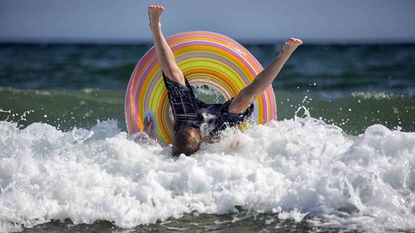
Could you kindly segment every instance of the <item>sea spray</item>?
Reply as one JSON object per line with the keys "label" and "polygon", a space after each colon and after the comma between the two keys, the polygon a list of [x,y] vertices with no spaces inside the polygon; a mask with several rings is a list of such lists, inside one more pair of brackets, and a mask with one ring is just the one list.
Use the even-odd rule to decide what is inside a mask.
{"label": "sea spray", "polygon": [[186,213],[224,214],[238,212],[241,208],[251,213],[266,213],[280,219],[305,220],[321,226],[344,228],[360,228],[373,230],[396,229],[414,229],[415,180],[415,134],[386,129],[383,125],[371,125],[363,134],[356,137],[348,136],[338,127],[305,115],[291,120],[273,121],[265,125],[252,126],[242,133],[233,129],[225,130],[222,142],[202,145],[202,149],[191,157],[181,156],[173,159],[170,148],[151,143],[134,141],[132,137],[119,130],[116,121],[102,121],[89,130],[75,128],[67,133],[45,123],[34,123],[22,129],[16,123],[0,121],[0,225],[4,231],[16,230],[22,225],[28,227],[55,219],[59,220],[70,219],[76,224],[107,220],[123,228],[163,221],[169,218],[179,218]]}

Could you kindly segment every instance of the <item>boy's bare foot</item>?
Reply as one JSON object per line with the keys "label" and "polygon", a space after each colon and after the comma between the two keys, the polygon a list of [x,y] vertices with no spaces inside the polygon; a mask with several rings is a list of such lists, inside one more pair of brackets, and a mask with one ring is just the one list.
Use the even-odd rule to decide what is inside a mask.
{"label": "boy's bare foot", "polygon": [[302,40],[295,38],[290,38],[282,45],[282,49],[281,53],[287,53],[285,52],[291,53],[299,46],[303,43]]}
{"label": "boy's bare foot", "polygon": [[164,10],[164,7],[160,5],[150,5],[148,8],[149,19],[150,23],[150,27],[158,26],[160,23],[160,16]]}

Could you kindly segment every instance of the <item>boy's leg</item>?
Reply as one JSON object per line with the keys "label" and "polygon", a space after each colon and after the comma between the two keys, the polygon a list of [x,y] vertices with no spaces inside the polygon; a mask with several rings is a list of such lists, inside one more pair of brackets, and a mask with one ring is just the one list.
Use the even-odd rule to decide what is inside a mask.
{"label": "boy's leg", "polygon": [[259,95],[269,87],[274,79],[275,79],[285,63],[298,46],[302,44],[301,40],[295,38],[291,38],[283,44],[281,52],[278,57],[255,78],[253,82],[243,89],[235,96],[229,106],[228,111],[232,113],[244,113],[247,109],[256,99],[258,95]]}
{"label": "boy's leg", "polygon": [[152,32],[154,44],[157,56],[158,59],[161,65],[162,70],[167,77],[171,80],[179,83],[185,86],[185,81],[184,76],[181,70],[178,66],[172,51],[171,50],[164,37],[161,29],[160,16],[164,9],[162,6],[154,5],[150,5],[148,8],[149,17],[150,23],[150,27]]}

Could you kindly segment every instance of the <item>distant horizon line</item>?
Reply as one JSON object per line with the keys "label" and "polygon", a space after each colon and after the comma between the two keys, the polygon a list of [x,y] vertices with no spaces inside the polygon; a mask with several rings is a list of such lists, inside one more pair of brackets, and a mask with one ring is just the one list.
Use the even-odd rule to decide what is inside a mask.
{"label": "distant horizon line", "polygon": [[[116,45],[122,45],[149,44],[153,44],[153,41],[150,39],[107,39],[97,38],[83,39],[79,38],[75,39],[57,38],[50,39],[36,38],[37,39],[29,38],[0,38],[0,44],[62,44],[95,45],[103,45],[107,44]],[[337,45],[346,44],[415,44],[415,40],[411,39],[381,39],[377,40],[369,39],[302,39],[305,45],[310,44],[310,45],[317,44],[339,44]],[[239,43],[244,44],[278,44],[283,42],[287,39],[281,38],[275,38],[275,40],[267,39],[257,39],[231,38]]]}

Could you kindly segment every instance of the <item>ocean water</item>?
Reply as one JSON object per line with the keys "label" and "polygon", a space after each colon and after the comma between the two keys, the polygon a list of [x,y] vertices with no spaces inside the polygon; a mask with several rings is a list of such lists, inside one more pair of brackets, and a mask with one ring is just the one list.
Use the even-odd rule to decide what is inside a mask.
{"label": "ocean water", "polygon": [[[303,45],[291,58],[273,85],[277,100],[277,120],[264,125],[253,125],[243,133],[231,129],[225,130],[222,141],[205,146],[193,156],[174,158],[170,157],[170,147],[163,147],[150,140],[139,142],[126,133],[124,118],[124,90],[134,66],[150,45],[20,45],[2,44],[0,48],[0,231],[49,232],[163,232],[176,231],[257,232],[323,232],[372,231],[415,232],[415,45]],[[252,45],[245,45],[265,67],[279,52],[279,45]]]}

